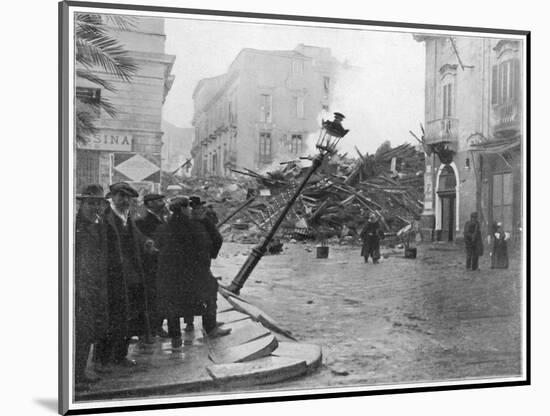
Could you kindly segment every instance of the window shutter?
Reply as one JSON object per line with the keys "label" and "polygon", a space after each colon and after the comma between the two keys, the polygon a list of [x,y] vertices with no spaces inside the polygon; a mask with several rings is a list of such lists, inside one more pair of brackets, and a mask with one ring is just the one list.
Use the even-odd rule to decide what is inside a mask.
{"label": "window shutter", "polygon": [[512,60],[512,99],[516,100],[520,100],[521,90],[521,75],[520,60],[516,58]]}
{"label": "window shutter", "polygon": [[498,67],[497,65],[493,65],[492,70],[492,87],[491,103],[494,105],[498,103]]}
{"label": "window shutter", "polygon": [[453,93],[452,84],[449,84],[448,87],[448,116],[451,117],[453,116]]}

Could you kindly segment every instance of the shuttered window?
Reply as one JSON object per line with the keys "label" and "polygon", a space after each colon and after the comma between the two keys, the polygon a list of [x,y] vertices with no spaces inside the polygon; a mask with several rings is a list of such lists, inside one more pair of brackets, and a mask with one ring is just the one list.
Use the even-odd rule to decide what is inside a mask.
{"label": "shuttered window", "polygon": [[259,158],[261,163],[270,163],[272,158],[272,142],[270,133],[260,133],[259,142]]}
{"label": "shuttered window", "polygon": [[512,173],[493,174],[493,221],[502,223],[505,231],[512,231],[513,209],[513,178]]}
{"label": "shuttered window", "polygon": [[451,84],[445,84],[443,87],[443,118],[450,117],[452,117],[454,113],[453,98],[453,85]]}
{"label": "shuttered window", "polygon": [[520,63],[519,59],[510,59],[492,67],[491,98],[492,105],[502,104],[519,99],[521,93],[520,89],[521,77]]}
{"label": "shuttered window", "polygon": [[293,134],[291,137],[291,153],[294,155],[300,155],[302,152],[302,135],[298,134]]}

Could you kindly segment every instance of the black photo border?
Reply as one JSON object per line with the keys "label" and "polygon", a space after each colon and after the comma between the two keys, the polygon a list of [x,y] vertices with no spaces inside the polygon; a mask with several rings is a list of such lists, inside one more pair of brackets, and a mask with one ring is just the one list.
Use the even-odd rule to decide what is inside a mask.
{"label": "black photo border", "polygon": [[[531,30],[511,30],[507,29],[398,22],[311,16],[276,14],[157,6],[75,1],[60,1],[58,5],[58,193],[58,297],[59,324],[58,339],[58,412],[63,415],[69,415],[171,409],[198,407],[293,401],[395,394],[524,386],[531,385],[531,187]],[[448,385],[397,388],[377,390],[347,392],[305,393],[299,395],[267,397],[256,397],[233,399],[222,399],[194,402],[180,402],[160,404],[141,404],[104,407],[69,409],[68,391],[69,367],[68,369],[69,314],[67,302],[68,296],[68,259],[69,205],[68,160],[70,148],[68,127],[69,123],[68,105],[70,98],[68,71],[69,64],[68,47],[68,17],[70,7],[79,7],[134,11],[172,13],[182,15],[189,14],[213,16],[314,22],[414,29],[424,29],[448,31],[461,31],[475,33],[525,36],[526,81],[525,110],[526,114],[525,139],[523,143],[527,166],[521,166],[526,180],[526,203],[524,212],[526,228],[526,255],[525,259],[526,273],[525,279],[526,343],[525,380]]]}

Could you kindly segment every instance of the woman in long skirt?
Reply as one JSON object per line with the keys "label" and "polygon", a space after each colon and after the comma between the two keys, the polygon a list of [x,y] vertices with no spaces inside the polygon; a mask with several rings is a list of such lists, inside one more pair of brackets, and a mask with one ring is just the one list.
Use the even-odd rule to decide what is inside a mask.
{"label": "woman in long skirt", "polygon": [[507,242],[509,238],[509,234],[503,231],[502,224],[498,223],[496,226],[496,230],[493,235],[493,247],[491,259],[491,268],[508,268],[509,264],[508,257]]}

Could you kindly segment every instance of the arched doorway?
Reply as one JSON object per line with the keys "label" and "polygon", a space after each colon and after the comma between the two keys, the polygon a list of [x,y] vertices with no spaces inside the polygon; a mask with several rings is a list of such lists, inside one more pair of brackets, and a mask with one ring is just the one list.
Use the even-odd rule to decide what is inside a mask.
{"label": "arched doorway", "polygon": [[453,167],[450,165],[445,165],[440,171],[438,179],[437,195],[439,204],[438,216],[441,233],[438,239],[444,241],[453,241],[455,237],[456,221],[456,193],[457,179]]}

